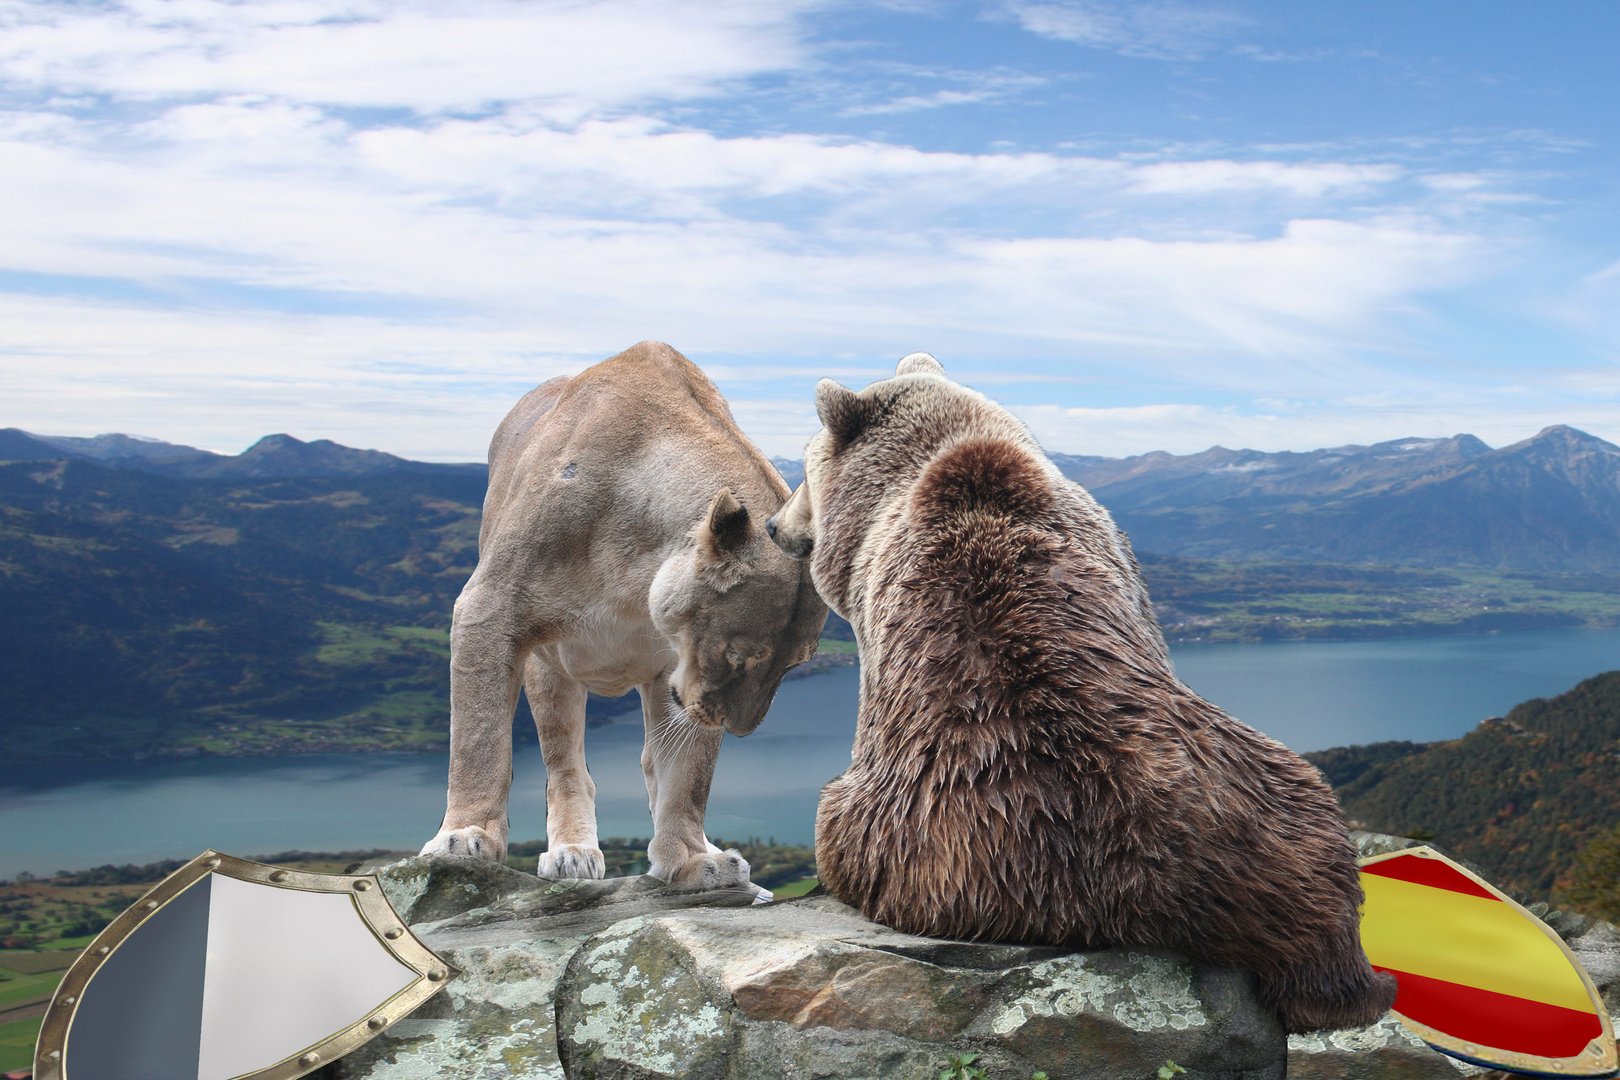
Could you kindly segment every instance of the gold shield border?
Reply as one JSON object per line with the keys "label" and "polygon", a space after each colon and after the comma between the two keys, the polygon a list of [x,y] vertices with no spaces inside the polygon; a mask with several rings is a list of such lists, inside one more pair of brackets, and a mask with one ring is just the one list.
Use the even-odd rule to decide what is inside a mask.
{"label": "gold shield border", "polygon": [[81,994],[101,965],[153,913],[211,873],[267,886],[310,892],[347,894],[372,935],[400,962],[417,973],[418,978],[359,1021],[274,1064],[233,1080],[293,1080],[356,1049],[411,1013],[461,972],[430,951],[397,916],[374,875],[333,875],[285,869],[230,856],[209,849],[169,875],[114,919],[71,965],[58,986],[44,1018],[36,1046],[34,1072],[35,1080],[73,1080],[63,1069],[62,1053]]}
{"label": "gold shield border", "polygon": [[1582,1053],[1566,1058],[1547,1058],[1464,1041],[1391,1010],[1392,1014],[1427,1044],[1475,1061],[1489,1060],[1522,1072],[1592,1078],[1614,1076],[1617,1066],[1617,1050],[1611,1018],[1589,974],[1560,936],[1549,926],[1487,880],[1428,846],[1417,846],[1357,860],[1360,868],[1403,856],[1414,856],[1441,862],[1464,875],[1513,909],[1532,926],[1538,929],[1558,947],[1580,978],[1592,1008],[1600,1020],[1602,1033],[1591,1041]]}

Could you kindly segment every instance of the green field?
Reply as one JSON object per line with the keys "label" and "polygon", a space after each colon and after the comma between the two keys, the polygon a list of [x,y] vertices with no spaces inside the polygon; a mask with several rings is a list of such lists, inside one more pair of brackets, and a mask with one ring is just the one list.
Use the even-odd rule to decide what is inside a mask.
{"label": "green field", "polygon": [[0,1025],[0,1070],[9,1071],[26,1069],[32,1065],[34,1050],[43,1017],[35,1018]]}
{"label": "green field", "polygon": [[[60,874],[50,878],[20,880],[0,885],[0,939],[10,943],[0,950],[0,1005],[26,998],[38,979],[56,977],[73,957],[43,950],[63,950],[87,946],[95,935],[83,933],[90,927],[100,928],[185,861],[176,859],[139,866],[105,866]],[[740,841],[714,839],[723,848],[736,848],[749,863],[751,880],[766,888],[791,887],[815,878],[814,849],[755,837]],[[404,857],[415,852],[368,850],[331,853],[288,851],[258,857],[255,861],[321,873],[343,873],[367,859]],[[607,877],[632,876],[647,873],[647,838],[605,838],[600,842]],[[526,873],[535,873],[545,839],[510,842],[507,864]]]}
{"label": "green field", "polygon": [[[46,954],[0,950],[0,1012],[27,1005],[41,1005],[48,1001],[65,973],[63,960],[71,960],[72,954],[62,958]],[[31,1065],[34,1046],[42,1020],[40,1016],[0,1024],[0,1071],[23,1069]],[[62,968],[48,971],[32,971],[40,966],[52,966],[62,962]]]}
{"label": "green field", "polygon": [[[32,1001],[48,999],[63,975],[62,970],[31,975],[17,976],[0,983],[0,1010]],[[4,953],[0,951],[0,963],[4,963]]]}
{"label": "green field", "polygon": [[820,884],[817,878],[811,877],[795,881],[773,888],[773,895],[776,900],[784,900],[803,896]]}
{"label": "green field", "polygon": [[1465,568],[1434,570],[1403,567],[1289,563],[1234,564],[1143,555],[1141,562],[1154,605],[1168,638],[1173,641],[1335,640],[1426,635],[1497,630],[1620,625],[1620,575],[1527,573]]}

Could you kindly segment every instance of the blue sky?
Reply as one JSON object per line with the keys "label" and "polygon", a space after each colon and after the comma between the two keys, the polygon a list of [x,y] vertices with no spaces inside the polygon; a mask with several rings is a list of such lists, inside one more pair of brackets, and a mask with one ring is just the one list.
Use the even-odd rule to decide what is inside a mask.
{"label": "blue sky", "polygon": [[210,0],[68,3],[0,1],[0,423],[48,434],[136,433],[233,452],[272,430],[443,461],[479,458],[498,419],[524,389],[651,337],[671,342],[715,377],[744,427],[768,452],[795,456],[816,426],[809,393],[821,375],[863,385],[918,348],[1023,416],[1051,450],[1114,455],[1226,445],[1279,450],[1471,431],[1497,446],[1563,421],[1620,442],[1620,223],[1614,71],[1620,4],[1590,2],[1126,3],[1050,0],[831,2]]}

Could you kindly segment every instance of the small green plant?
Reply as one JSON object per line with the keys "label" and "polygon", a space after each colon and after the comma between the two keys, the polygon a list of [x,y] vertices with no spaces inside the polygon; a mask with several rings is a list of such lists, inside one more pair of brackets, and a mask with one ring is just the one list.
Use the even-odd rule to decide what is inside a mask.
{"label": "small green plant", "polygon": [[1036,1071],[1031,1074],[1030,1080],[1050,1080],[1044,1071]]}
{"label": "small green plant", "polygon": [[1167,1059],[1166,1062],[1157,1069],[1157,1077],[1161,1080],[1172,1080],[1176,1074],[1183,1073],[1187,1071],[1184,1067],[1178,1065],[1173,1060]]}
{"label": "small green plant", "polygon": [[939,1073],[939,1080],[984,1080],[986,1074],[983,1068],[975,1067],[971,1064],[978,1059],[979,1055],[974,1054],[952,1055],[948,1060],[946,1067]]}

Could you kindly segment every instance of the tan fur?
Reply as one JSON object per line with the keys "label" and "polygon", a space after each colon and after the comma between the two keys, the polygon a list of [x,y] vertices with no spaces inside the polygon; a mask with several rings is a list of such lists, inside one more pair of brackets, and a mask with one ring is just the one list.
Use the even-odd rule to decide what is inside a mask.
{"label": "tan fur", "polygon": [[723,730],[746,736],[761,721],[786,669],[813,656],[827,612],[803,569],[770,544],[761,525],[789,493],[778,473],[735,424],[720,393],[698,368],[666,344],[644,342],[571,378],[552,379],[523,398],[500,425],[492,442],[478,565],[456,603],[451,640],[451,759],[446,816],[422,854],[505,858],[511,761],[510,724],[522,681],[533,713],[547,770],[548,850],[539,863],[542,877],[601,877],[604,871],[583,744],[586,690],[612,696],[639,689],[647,731],[642,761],[654,823],[650,873],[689,886],[747,885],[748,866],[736,852],[720,852],[703,834],[704,811]]}
{"label": "tan fur", "polygon": [[821,793],[816,839],[819,876],[833,895],[898,930],[940,937],[1050,943],[1082,947],[1145,943],[1248,967],[1259,976],[1262,999],[1291,1031],[1361,1026],[1376,1020],[1394,1000],[1393,979],[1372,971],[1359,944],[1356,856],[1331,793],[1313,766],[1199,698],[1176,679],[1128,542],[1086,492],[1060,475],[1016,417],[947,378],[931,356],[902,360],[898,375],[855,393],[824,379],[815,398],[824,426],[807,448],[806,480],[767,527],[783,551],[810,560],[816,588],[854,627],[862,659],[859,724],[850,769]]}

